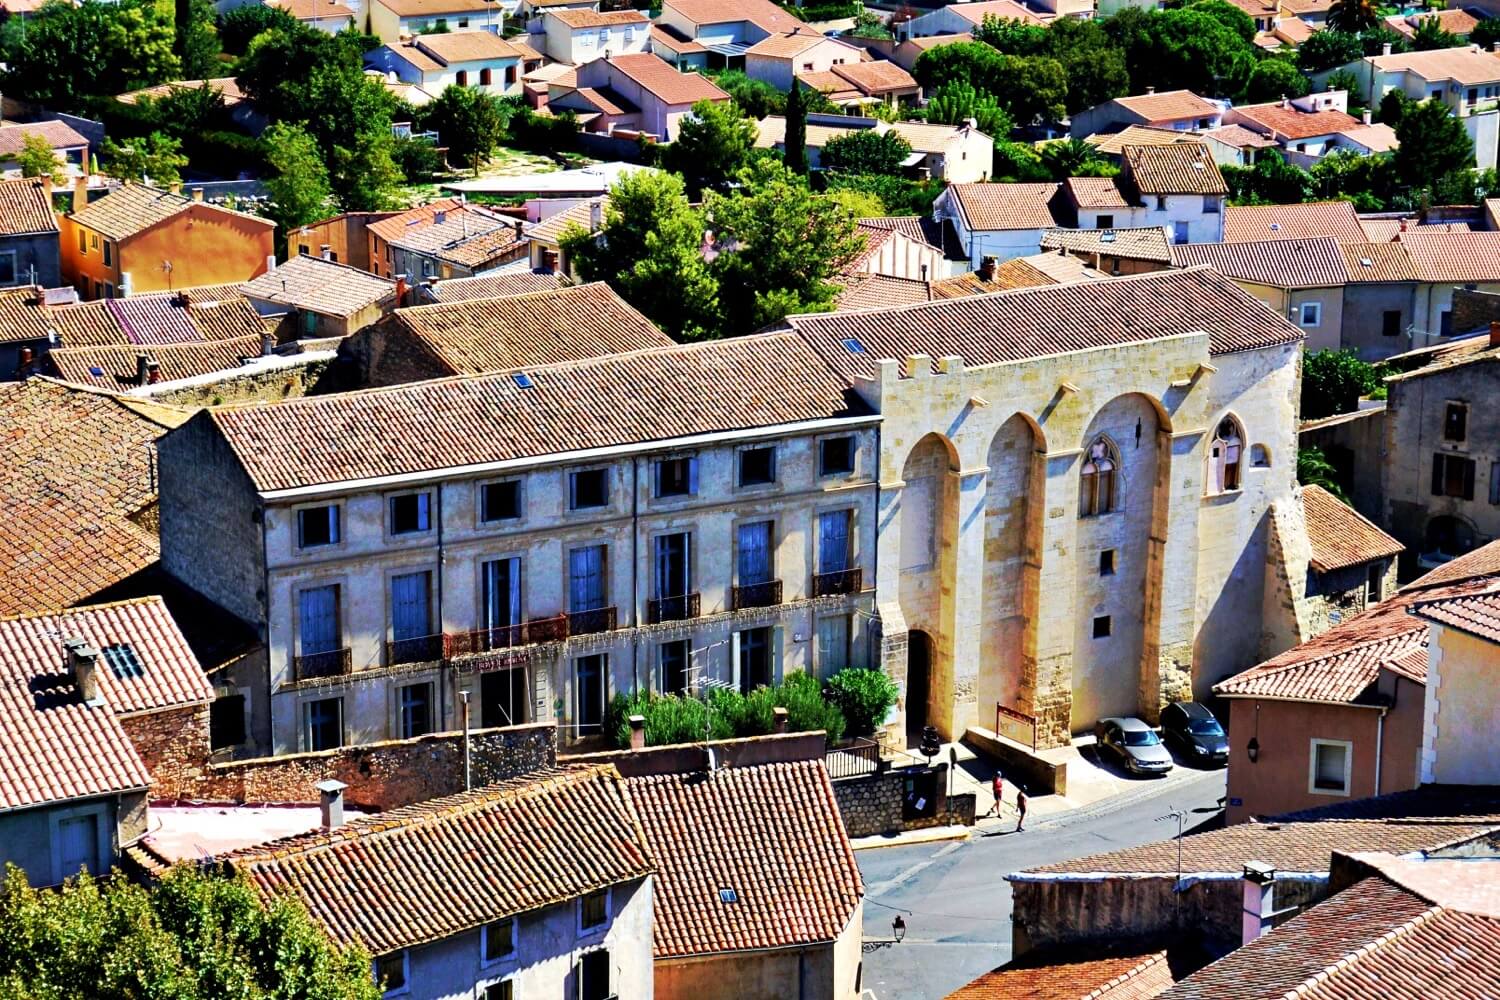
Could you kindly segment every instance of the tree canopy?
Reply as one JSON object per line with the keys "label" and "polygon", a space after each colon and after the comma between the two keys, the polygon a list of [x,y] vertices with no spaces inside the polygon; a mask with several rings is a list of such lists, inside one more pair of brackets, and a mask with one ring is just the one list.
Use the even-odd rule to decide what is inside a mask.
{"label": "tree canopy", "polygon": [[897,132],[879,132],[873,129],[852,130],[827,141],[820,155],[820,164],[823,169],[858,174],[896,174],[900,172],[904,161],[911,151],[910,143]]}
{"label": "tree canopy", "polygon": [[66,178],[63,163],[47,140],[38,134],[25,134],[22,140],[22,147],[16,158],[23,177],[45,177],[55,186],[61,186]]}
{"label": "tree canopy", "polygon": [[1461,120],[1454,117],[1444,102],[1432,100],[1415,103],[1406,100],[1394,127],[1399,145],[1392,155],[1392,162],[1398,181],[1412,189],[1429,189],[1444,178],[1472,167],[1475,161],[1473,144]]}
{"label": "tree canopy", "polygon": [[118,4],[87,0],[77,7],[64,3],[48,3],[28,16],[24,38],[7,54],[8,70],[4,79],[5,93],[43,103],[60,110],[78,110],[87,96],[114,95],[181,77],[182,63],[174,50],[175,34],[171,17],[147,0],[121,0]]}
{"label": "tree canopy", "polygon": [[449,86],[433,101],[423,109],[423,122],[428,129],[438,132],[441,144],[448,149],[448,160],[456,165],[476,170],[491,158],[504,135],[512,110],[511,106],[497,97],[477,88]]}
{"label": "tree canopy", "polygon": [[692,113],[679,121],[677,138],[667,149],[666,164],[685,178],[688,192],[695,195],[706,188],[722,185],[735,175],[749,159],[758,134],[756,126],[733,101],[720,103],[701,101],[693,106]]}

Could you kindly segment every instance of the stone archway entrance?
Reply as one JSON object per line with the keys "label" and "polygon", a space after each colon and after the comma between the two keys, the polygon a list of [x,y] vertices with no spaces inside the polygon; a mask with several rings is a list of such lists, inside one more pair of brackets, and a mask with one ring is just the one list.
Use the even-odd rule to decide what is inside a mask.
{"label": "stone archway entrance", "polygon": [[912,630],[908,635],[907,679],[905,712],[907,747],[915,746],[919,743],[923,729],[928,723],[929,700],[931,692],[932,640],[929,634],[920,630]]}

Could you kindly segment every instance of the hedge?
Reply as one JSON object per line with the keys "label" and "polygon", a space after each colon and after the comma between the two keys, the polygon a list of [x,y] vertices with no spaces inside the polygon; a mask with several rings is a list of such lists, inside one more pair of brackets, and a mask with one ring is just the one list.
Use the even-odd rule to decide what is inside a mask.
{"label": "hedge", "polygon": [[603,731],[615,748],[628,748],[630,740],[629,718],[634,715],[644,715],[647,746],[667,745],[765,735],[773,731],[775,707],[787,708],[790,732],[825,731],[830,746],[842,739],[847,724],[840,708],[826,697],[819,680],[803,672],[790,673],[779,686],[757,688],[747,694],[725,689],[713,689],[703,699],[688,695],[661,695],[643,691],[630,696],[618,693],[607,708]]}

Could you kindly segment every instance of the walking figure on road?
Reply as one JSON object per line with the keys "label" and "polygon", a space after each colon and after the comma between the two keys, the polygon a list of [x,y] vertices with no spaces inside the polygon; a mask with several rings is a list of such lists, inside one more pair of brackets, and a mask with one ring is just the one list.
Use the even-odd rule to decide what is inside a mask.
{"label": "walking figure on road", "polygon": [[1027,795],[1024,785],[1018,785],[1016,804],[1018,812],[1018,823],[1016,828],[1016,832],[1022,832],[1027,809]]}
{"label": "walking figure on road", "polygon": [[997,770],[992,781],[992,787],[994,803],[990,812],[985,815],[992,813],[998,818],[1002,815],[1003,789],[1003,773]]}

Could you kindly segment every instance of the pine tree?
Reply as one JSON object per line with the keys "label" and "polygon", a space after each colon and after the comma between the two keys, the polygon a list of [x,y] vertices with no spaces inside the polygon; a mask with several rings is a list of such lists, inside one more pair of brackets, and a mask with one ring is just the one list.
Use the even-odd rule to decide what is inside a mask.
{"label": "pine tree", "polygon": [[789,171],[800,176],[806,176],[809,170],[806,152],[806,124],[807,106],[801,85],[794,81],[786,103],[786,125],[784,143],[784,162]]}

